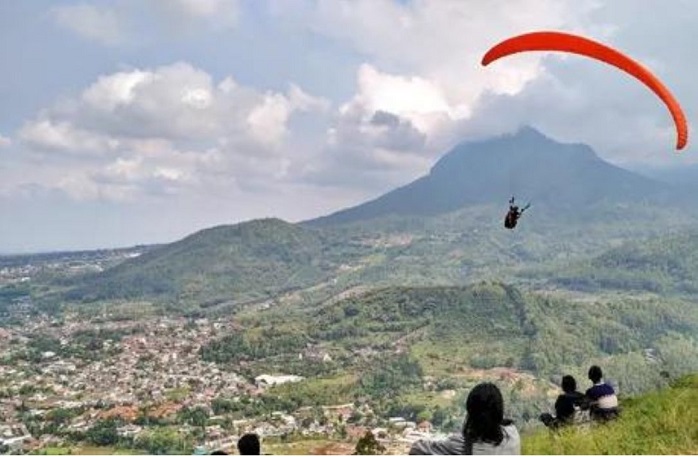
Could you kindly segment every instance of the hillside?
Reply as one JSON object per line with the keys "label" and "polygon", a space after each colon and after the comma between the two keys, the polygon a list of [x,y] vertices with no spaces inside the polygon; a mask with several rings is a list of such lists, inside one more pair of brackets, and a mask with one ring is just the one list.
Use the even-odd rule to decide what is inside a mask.
{"label": "hillside", "polygon": [[[568,219],[533,208],[516,232],[502,230],[500,222],[502,208],[494,205],[473,207],[430,218],[391,217],[344,226],[313,228],[272,220],[255,221],[233,226],[221,226],[199,232],[173,244],[154,247],[144,254],[101,273],[61,281],[60,286],[70,288],[62,297],[70,301],[125,300],[165,301],[178,305],[175,309],[215,309],[224,304],[238,304],[258,300],[302,301],[310,305],[357,287],[367,288],[391,286],[457,286],[485,279],[496,279],[519,284],[527,288],[563,274],[574,275],[569,269],[574,262],[601,254],[623,241],[644,239],[664,233],[680,232],[696,222],[692,216],[673,209],[649,205],[637,206],[631,216],[623,216],[623,208],[608,204],[599,206],[595,217],[570,223]],[[643,223],[649,219],[658,221],[652,224]]]}
{"label": "hillside", "polygon": [[[428,176],[368,203],[308,223],[290,224],[274,218],[203,230],[172,244],[152,247],[146,252],[103,272],[56,283],[65,302],[136,300],[174,304],[173,309],[197,309],[276,299],[280,294],[301,293],[310,304],[355,287],[462,285],[485,279],[498,279],[522,284],[534,277],[521,272],[554,264],[556,273],[561,270],[555,261],[568,261],[596,255],[622,241],[682,230],[695,222],[697,213],[663,203],[671,188],[604,162],[588,146],[557,143],[532,128],[524,128],[515,134],[460,145],[437,162]],[[512,193],[535,203],[515,232],[503,230],[501,223],[507,200]],[[49,294],[48,301],[55,302],[55,295]]]}
{"label": "hillside", "polygon": [[88,301],[114,299],[138,299],[155,298],[200,303],[205,306],[228,300],[239,301],[272,296],[286,290],[315,283],[328,277],[337,265],[336,260],[326,254],[326,242],[320,233],[275,219],[267,219],[203,230],[174,243],[157,247],[136,258],[124,262],[102,273],[82,278],[74,283],[75,287],[65,295],[66,299]]}
{"label": "hillside", "polygon": [[698,454],[698,388],[698,374],[679,379],[669,388],[628,399],[623,399],[621,403],[623,410],[621,418],[611,424],[595,427],[590,430],[572,428],[557,434],[553,434],[546,430],[523,437],[523,453],[537,455],[553,454],[592,455],[608,454],[613,455],[650,455],[654,454],[693,455]]}
{"label": "hillside", "polygon": [[[506,395],[518,399],[509,412],[523,424],[533,420],[548,404],[549,380],[558,380],[561,373],[570,373],[584,380],[583,371],[592,363],[602,363],[625,394],[637,393],[666,383],[659,372],[666,371],[672,376],[698,371],[698,349],[691,337],[698,332],[698,310],[693,304],[680,301],[651,301],[629,300],[613,303],[600,302],[581,304],[522,292],[514,287],[498,283],[481,283],[467,287],[389,288],[356,295],[337,302],[310,308],[273,308],[262,314],[255,312],[239,313],[235,319],[237,332],[216,339],[201,349],[201,357],[252,378],[261,373],[293,374],[311,378],[288,388],[284,387],[261,399],[262,407],[277,408],[280,402],[290,409],[327,403],[343,403],[359,397],[371,404],[377,414],[395,414],[413,417],[422,412],[432,415],[440,408],[447,408],[454,424],[461,417],[462,399],[444,400],[443,392],[452,388],[461,393],[481,379],[508,379]],[[428,390],[422,386],[430,378],[437,386]],[[648,349],[653,355],[652,360],[645,357]],[[323,362],[325,353],[331,360]]]}
{"label": "hillside", "polygon": [[662,293],[695,294],[698,289],[698,233],[694,231],[686,234],[654,238],[641,242],[631,241],[585,261],[580,261],[554,273],[550,281],[563,287],[576,290],[593,291],[601,289],[630,290]]}
{"label": "hillside", "polygon": [[487,203],[505,204],[511,195],[516,195],[522,200],[535,202],[537,207],[560,211],[585,211],[599,202],[667,201],[672,192],[670,186],[612,165],[600,159],[591,148],[582,144],[565,144],[556,142],[531,127],[524,127],[516,133],[482,141],[463,143],[444,155],[433,167],[428,175],[366,203],[310,221],[309,225],[323,226],[371,219],[389,215],[426,216],[450,212],[466,206]]}

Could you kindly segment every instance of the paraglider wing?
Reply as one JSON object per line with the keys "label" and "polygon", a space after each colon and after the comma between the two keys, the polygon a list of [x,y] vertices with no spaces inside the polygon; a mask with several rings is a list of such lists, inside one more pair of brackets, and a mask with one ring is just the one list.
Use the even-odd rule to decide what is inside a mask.
{"label": "paraglider wing", "polygon": [[554,51],[567,52],[585,56],[599,60],[616,67],[635,77],[646,85],[663,101],[670,111],[676,127],[677,137],[676,148],[680,150],[685,147],[688,137],[688,129],[686,119],[681,107],[675,98],[662,82],[643,66],[629,57],[614,49],[592,40],[576,35],[560,32],[547,31],[529,33],[510,38],[492,47],[484,56],[481,65],[486,66],[492,62],[506,56],[517,53],[532,51]]}

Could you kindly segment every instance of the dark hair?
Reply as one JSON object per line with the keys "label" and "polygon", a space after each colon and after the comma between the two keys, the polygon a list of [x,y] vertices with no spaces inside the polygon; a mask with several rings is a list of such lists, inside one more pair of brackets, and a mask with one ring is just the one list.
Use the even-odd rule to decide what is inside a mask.
{"label": "dark hair", "polygon": [[222,450],[217,450],[213,452],[212,451],[211,455],[228,455],[227,453]]}
{"label": "dark hair", "polygon": [[561,385],[564,392],[567,393],[571,393],[575,391],[576,391],[577,386],[576,385],[576,381],[574,377],[570,375],[566,375],[564,376],[563,376]]}
{"label": "dark hair", "polygon": [[504,420],[504,408],[503,399],[500,390],[493,383],[483,383],[474,387],[468,396],[466,404],[467,417],[463,430],[463,434],[466,446],[466,454],[472,454],[472,445],[476,442],[486,442],[499,445],[504,438],[502,426],[510,422]]}
{"label": "dark hair", "polygon": [[596,383],[600,381],[602,379],[603,375],[601,368],[595,365],[590,367],[588,374],[589,379],[593,382]]}
{"label": "dark hair", "polygon": [[257,434],[249,433],[242,436],[238,441],[237,446],[239,451],[241,455],[260,455],[260,443]]}

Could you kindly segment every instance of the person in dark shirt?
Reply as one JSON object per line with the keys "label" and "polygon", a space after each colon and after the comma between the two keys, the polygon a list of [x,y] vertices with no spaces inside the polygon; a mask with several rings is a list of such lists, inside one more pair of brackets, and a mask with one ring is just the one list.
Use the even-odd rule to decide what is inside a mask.
{"label": "person in dark shirt", "polygon": [[590,402],[591,407],[590,412],[593,419],[603,421],[613,419],[619,414],[618,405],[618,400],[615,391],[611,385],[603,382],[603,374],[600,367],[595,365],[589,368],[588,376],[594,385],[586,391],[586,396]]}
{"label": "person in dark shirt", "polygon": [[577,390],[576,380],[570,375],[563,376],[561,385],[563,392],[557,399],[555,405],[556,416],[554,417],[548,413],[542,414],[539,419],[547,426],[551,428],[557,428],[564,425],[574,423],[576,411],[586,410],[589,406],[585,396]]}
{"label": "person in dark shirt", "polygon": [[261,455],[261,448],[259,438],[257,434],[249,433],[242,436],[238,441],[237,445],[240,455]]}

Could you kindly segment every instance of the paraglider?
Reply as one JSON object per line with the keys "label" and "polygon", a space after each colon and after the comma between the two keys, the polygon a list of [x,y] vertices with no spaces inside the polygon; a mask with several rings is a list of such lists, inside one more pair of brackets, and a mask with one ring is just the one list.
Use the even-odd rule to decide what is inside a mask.
{"label": "paraglider", "polygon": [[530,207],[530,203],[521,209],[515,204],[515,198],[513,195],[509,201],[509,211],[505,217],[504,224],[505,228],[510,229],[514,229],[518,223],[518,219],[520,218],[524,211]]}
{"label": "paraglider", "polygon": [[604,62],[622,70],[639,80],[649,88],[662,100],[669,110],[675,124],[677,139],[675,147],[679,150],[683,149],[687,143],[688,137],[688,129],[685,115],[680,105],[671,93],[659,79],[643,66],[629,57],[614,49],[590,39],[568,33],[548,31],[523,34],[510,38],[492,47],[484,56],[481,64],[485,66],[501,58],[517,53],[532,51],[555,51],[566,52],[586,56]]}

